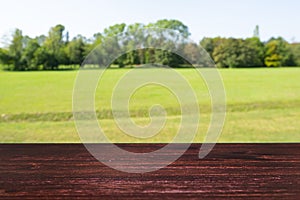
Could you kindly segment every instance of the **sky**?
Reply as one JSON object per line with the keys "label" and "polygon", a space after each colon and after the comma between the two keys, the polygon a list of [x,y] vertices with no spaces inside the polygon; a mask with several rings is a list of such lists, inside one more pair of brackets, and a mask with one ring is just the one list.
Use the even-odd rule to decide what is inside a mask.
{"label": "sky", "polygon": [[14,29],[18,28],[22,30],[24,35],[35,36],[48,33],[50,27],[60,24],[64,25],[71,37],[81,34],[89,38],[93,36],[94,33],[101,32],[108,26],[118,23],[124,23],[129,24],[137,22],[146,24],[150,22],[154,22],[160,19],[176,19],[181,21],[188,26],[191,33],[191,39],[198,41],[205,37],[214,37],[218,36],[244,38],[252,36],[255,26],[259,24],[260,30],[260,37],[264,42],[273,36],[281,36],[291,42],[296,41],[300,42],[300,1],[296,0],[186,0],[110,0],[106,1],[102,0],[27,0],[23,1],[17,0],[0,0],[0,42],[3,44]]}

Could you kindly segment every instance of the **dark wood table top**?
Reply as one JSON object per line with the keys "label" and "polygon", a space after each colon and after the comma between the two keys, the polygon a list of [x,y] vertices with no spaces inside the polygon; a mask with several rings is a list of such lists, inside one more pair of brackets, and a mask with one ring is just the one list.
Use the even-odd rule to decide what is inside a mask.
{"label": "dark wood table top", "polygon": [[[200,144],[194,144],[175,162],[166,167],[154,172],[139,174],[121,172],[110,168],[99,162],[86,150],[82,144],[0,144],[0,199],[175,199],[237,198],[258,199],[300,199],[300,143],[298,144],[217,144],[207,157],[202,160],[198,159],[198,155]],[[154,150],[163,146],[162,144],[122,144],[118,146],[131,151],[137,151]]]}

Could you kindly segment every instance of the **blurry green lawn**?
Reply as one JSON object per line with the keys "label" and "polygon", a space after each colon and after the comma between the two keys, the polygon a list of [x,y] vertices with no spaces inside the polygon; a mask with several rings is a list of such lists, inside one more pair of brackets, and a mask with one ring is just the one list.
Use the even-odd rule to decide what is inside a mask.
{"label": "blurry green lawn", "polygon": [[[220,69],[224,82],[227,96],[227,116],[224,129],[218,142],[300,142],[300,80],[300,68],[258,69]],[[72,113],[72,91],[77,71],[64,71],[62,72],[0,72],[0,142],[4,143],[8,142],[80,142],[74,123],[70,117]],[[96,94],[96,109],[103,114],[100,121],[108,138],[115,142],[170,142],[178,129],[179,117],[175,112],[168,116],[166,127],[154,137],[143,140],[127,136],[118,129],[110,116],[105,114],[104,110],[110,110],[110,96],[115,83],[129,69],[107,70]],[[155,86],[147,86],[135,94],[131,100],[130,105],[131,111],[136,112],[142,109],[147,109],[154,103],[160,103],[171,110],[176,110],[179,106],[176,100],[166,89]],[[201,119],[199,132],[194,142],[201,142],[208,127],[210,114],[209,105],[209,94],[204,84],[193,69],[178,69],[189,81],[197,94],[201,110]],[[135,121],[139,124],[146,124],[150,120],[145,116],[137,114]]]}

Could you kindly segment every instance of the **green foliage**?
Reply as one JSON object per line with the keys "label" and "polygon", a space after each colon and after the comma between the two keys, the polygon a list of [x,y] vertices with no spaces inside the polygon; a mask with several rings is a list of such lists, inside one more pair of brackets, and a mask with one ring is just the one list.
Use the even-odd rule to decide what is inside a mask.
{"label": "green foliage", "polygon": [[272,38],[266,43],[265,48],[265,65],[268,67],[275,67],[286,66],[290,66],[294,65],[294,62],[292,58],[292,53],[289,48],[288,44],[283,38],[279,37],[280,38]]}
{"label": "green foliage", "polygon": [[43,62],[44,69],[49,70],[57,69],[60,63],[61,64],[65,64],[66,62],[66,56],[64,50],[65,41],[63,41],[63,35],[65,28],[64,26],[60,25],[55,25],[57,26],[51,28],[49,32],[49,34],[45,41],[44,46],[43,52],[46,54],[46,58]]}
{"label": "green foliage", "polygon": [[182,34],[187,38],[190,34],[190,33],[187,26],[182,23],[181,21],[177,20],[172,20],[162,19],[164,20],[159,20],[155,23],[151,23],[146,26],[150,28],[155,28],[170,29],[175,30]]}
{"label": "green foliage", "polygon": [[9,55],[9,51],[6,49],[0,48],[0,64],[9,64],[11,61],[11,59]]}
{"label": "green foliage", "polygon": [[[248,38],[244,41],[244,45],[247,47],[243,49],[246,50],[245,55],[247,57],[245,63],[246,61],[246,67],[257,67],[264,66],[264,45],[260,40],[258,37],[251,37],[253,38]],[[251,63],[251,59],[253,59],[252,61]]]}
{"label": "green foliage", "polygon": [[238,39],[230,38],[228,39],[222,39],[223,41],[217,46],[213,49],[213,58],[216,63],[218,67],[230,68],[243,67],[257,67],[262,66],[263,50],[263,46],[261,42],[260,42],[258,38],[249,38],[245,40],[241,39]]}
{"label": "green foliage", "polygon": [[30,39],[30,37],[28,43],[24,49],[22,57],[22,60],[24,64],[24,70],[38,70],[39,65],[41,64],[38,55],[38,51],[40,47],[40,46],[37,39]]}
{"label": "green foliage", "polygon": [[290,43],[289,48],[292,54],[292,57],[294,61],[296,66],[300,66],[300,43],[293,43],[295,44],[291,44]]}
{"label": "green foliage", "polygon": [[111,37],[117,35],[121,33],[123,33],[124,29],[125,31],[126,24],[124,23],[120,24],[116,24],[107,28],[104,29],[104,36],[109,37]]}
{"label": "green foliage", "polygon": [[286,42],[283,38],[272,38],[266,43],[261,42],[258,36],[253,37],[245,39],[225,38],[203,38],[199,44],[206,50],[214,60],[218,67],[230,68],[239,67],[260,67],[265,66],[270,67],[291,66],[295,66],[300,64],[300,48],[298,49],[297,45],[291,45]]}
{"label": "green foliage", "polygon": [[66,55],[68,59],[68,63],[66,64],[77,65],[75,64],[80,64],[82,63],[84,58],[86,54],[85,49],[86,49],[86,45],[83,37],[79,35],[79,36],[76,37],[66,45],[65,50]]}
{"label": "green foliage", "polygon": [[1,49],[0,56],[1,63],[5,64],[7,70],[19,71],[32,70],[41,70],[39,69],[49,70],[58,69],[59,64],[66,64],[68,59],[65,54],[64,50],[66,43],[63,39],[64,26],[58,25],[50,29],[48,37],[42,35],[33,39],[27,36],[23,36],[21,30],[17,29],[15,31],[13,34],[12,40],[8,48]]}
{"label": "green foliage", "polygon": [[[189,34],[187,26],[180,22],[176,20],[160,20],[155,23],[152,23],[145,26],[145,25],[138,23],[132,24],[127,26],[124,24],[117,24],[106,29],[105,29],[103,34],[98,34],[96,39],[95,37],[95,43],[105,45],[101,50],[102,57],[106,57],[113,56],[113,54],[120,51],[127,52],[127,53],[117,58],[113,64],[117,65],[121,68],[127,66],[133,66],[148,63],[153,63],[171,66],[172,67],[178,67],[186,62],[178,56],[166,50],[161,50],[150,48],[143,48],[143,46],[155,46],[159,45],[163,49],[175,49],[174,45],[166,35],[165,30],[158,28],[171,29],[179,32],[183,34],[185,39]],[[147,35],[147,31],[145,32],[144,28],[150,28],[150,30],[155,30],[155,34],[151,35]],[[140,47],[142,49],[135,49]],[[119,45],[121,41],[122,45]]]}
{"label": "green foliage", "polygon": [[11,70],[14,70],[19,71],[24,70],[23,65],[22,58],[21,60],[24,43],[24,38],[22,34],[22,31],[18,29],[16,29],[13,35],[13,38],[11,43],[9,46],[9,56],[11,59],[11,63],[7,63],[9,64],[13,65],[12,66]]}
{"label": "green foliage", "polygon": [[[112,55],[115,60],[112,64],[122,68],[128,66],[136,66],[147,63],[157,63],[174,67],[188,66],[188,62],[179,56],[168,51],[149,48],[143,48],[143,46],[160,46],[164,49],[180,50],[181,56],[188,57],[190,62],[195,65],[204,67],[212,65],[211,57],[218,67],[225,68],[250,67],[261,67],[265,66],[270,67],[291,66],[300,65],[300,48],[299,44],[290,44],[282,38],[271,38],[268,42],[264,43],[259,39],[259,26],[255,27],[253,38],[242,39],[217,37],[213,38],[203,38],[198,45],[187,41],[190,34],[188,27],[179,20],[171,20],[163,19],[155,22],[147,24],[135,23],[127,25],[125,23],[112,25],[88,39],[80,35],[70,39],[68,30],[67,32],[64,26],[59,24],[51,28],[46,36],[43,35],[33,38],[23,35],[21,30],[16,29],[12,35],[12,40],[6,43],[10,45],[0,49],[0,62],[6,70],[18,71],[35,70],[57,70],[60,65],[69,66],[76,66],[80,65],[88,54],[100,44],[105,44],[104,48],[100,50],[103,57],[102,65],[111,59]],[[163,29],[170,29],[182,34],[180,35],[184,37],[180,41],[176,40],[176,46],[166,35]],[[145,35],[145,28],[155,29],[157,34],[149,35]],[[120,52],[125,50],[127,53],[116,58],[117,54],[114,52]],[[206,50],[210,57],[204,55],[202,48]],[[143,41],[145,44],[139,44],[135,41]],[[175,37],[174,33],[168,37]]]}

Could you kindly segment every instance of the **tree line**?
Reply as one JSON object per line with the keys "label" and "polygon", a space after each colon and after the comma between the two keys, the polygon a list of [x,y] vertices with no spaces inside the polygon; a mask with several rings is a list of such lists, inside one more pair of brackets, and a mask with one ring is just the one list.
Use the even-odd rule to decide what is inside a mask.
{"label": "tree line", "polygon": [[[143,38],[139,40],[149,41],[149,35],[145,36],[145,32],[141,31],[147,28],[153,28],[170,29],[179,32],[182,37],[187,39],[190,34],[188,27],[178,20],[168,20],[164,19],[146,25],[138,23],[127,25],[123,23],[114,25],[104,29],[103,32],[94,34],[92,38],[87,38],[81,35],[78,35],[70,40],[69,33],[63,25],[57,25],[51,28],[46,36],[43,35],[32,38],[23,34],[21,30],[17,29],[13,32],[11,39],[6,46],[0,49],[0,62],[6,70],[20,71],[31,70],[58,70],[60,65],[71,66],[76,66],[80,65],[88,54],[99,45],[104,43],[111,44],[107,50],[103,55],[109,55],[111,48],[115,48],[119,45],[117,39],[114,41],[110,39],[123,34],[122,43],[128,49],[135,45],[134,40],[138,38]],[[216,37],[214,38],[205,37],[197,44],[187,40],[181,41],[179,46],[173,48],[181,48],[182,55],[174,54],[167,50],[146,48],[130,51],[114,60],[114,64],[119,67],[136,66],[146,63],[158,63],[174,67],[179,67],[186,66],[190,63],[193,64],[197,63],[204,67],[209,62],[198,57],[199,49],[204,48],[219,68],[259,67],[300,66],[300,43],[289,43],[281,37],[276,38],[272,38],[264,42],[259,39],[259,28],[256,26],[253,36],[245,39]],[[164,37],[165,45],[170,48],[170,39],[161,33],[160,37]],[[161,42],[161,38],[150,37],[150,43]],[[181,57],[187,54],[190,59],[189,62]]]}

